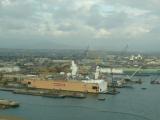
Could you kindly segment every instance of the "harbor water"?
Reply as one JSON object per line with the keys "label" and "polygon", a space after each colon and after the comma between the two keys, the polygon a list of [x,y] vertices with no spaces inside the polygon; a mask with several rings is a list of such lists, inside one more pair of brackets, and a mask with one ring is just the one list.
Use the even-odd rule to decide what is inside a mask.
{"label": "harbor water", "polygon": [[[39,96],[21,95],[15,94],[11,94],[13,93],[9,92],[0,91],[0,98],[7,99],[15,100],[21,103],[19,108],[12,109],[0,110],[0,117],[1,115],[10,116],[14,116],[24,118],[24,120],[83,120],[120,120],[156,120],[160,119],[160,85],[154,85],[150,84],[150,78],[148,75],[147,77],[140,78],[144,81],[143,84],[137,84],[131,85],[134,87],[132,88],[124,88],[118,89],[120,92],[120,94],[114,95],[104,95],[105,99],[105,101],[100,101],[96,98],[99,96],[94,95],[90,95],[85,99],[63,98],[65,99],[51,98],[47,98]],[[146,88],[147,89],[142,89],[142,88]]]}

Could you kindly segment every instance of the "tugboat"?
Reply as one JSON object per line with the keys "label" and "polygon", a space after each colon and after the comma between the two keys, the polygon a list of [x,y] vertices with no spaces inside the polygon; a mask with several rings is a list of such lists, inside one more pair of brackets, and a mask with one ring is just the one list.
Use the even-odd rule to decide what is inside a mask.
{"label": "tugboat", "polygon": [[158,79],[159,77],[159,75],[155,76],[156,78],[152,79],[154,78],[151,79],[150,84],[160,84],[160,80]]}
{"label": "tugboat", "polygon": [[103,96],[99,96],[98,99],[100,101],[105,101],[107,99]]}
{"label": "tugboat", "polygon": [[154,80],[153,80],[149,83],[152,84],[160,84],[160,81]]}

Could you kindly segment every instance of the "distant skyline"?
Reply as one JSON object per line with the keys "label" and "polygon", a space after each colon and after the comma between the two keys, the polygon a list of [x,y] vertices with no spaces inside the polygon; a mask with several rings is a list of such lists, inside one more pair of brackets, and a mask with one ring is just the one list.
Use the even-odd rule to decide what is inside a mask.
{"label": "distant skyline", "polygon": [[50,49],[58,48],[59,49],[64,48],[69,49],[71,48],[76,49],[85,48],[89,45],[91,49],[98,49],[116,51],[120,51],[124,49],[127,44],[128,46],[128,51],[156,52],[160,51],[160,6],[160,0],[141,0],[137,1],[129,0],[0,0],[0,48],[15,48]]}

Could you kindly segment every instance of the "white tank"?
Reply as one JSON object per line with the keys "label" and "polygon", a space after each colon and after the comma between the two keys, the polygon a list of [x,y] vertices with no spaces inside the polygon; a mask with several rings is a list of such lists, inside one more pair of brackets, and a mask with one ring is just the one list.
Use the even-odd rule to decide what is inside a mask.
{"label": "white tank", "polygon": [[95,75],[95,79],[98,79],[99,77],[100,71],[100,67],[98,66],[97,65]]}
{"label": "white tank", "polygon": [[78,68],[74,61],[72,61],[72,66],[71,67],[72,73],[71,71],[72,78],[75,78],[78,70]]}

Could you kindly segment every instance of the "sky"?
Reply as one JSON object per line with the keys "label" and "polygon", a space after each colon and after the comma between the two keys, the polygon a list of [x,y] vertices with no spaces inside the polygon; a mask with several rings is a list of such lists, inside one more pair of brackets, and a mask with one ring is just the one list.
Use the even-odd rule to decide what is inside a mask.
{"label": "sky", "polygon": [[89,45],[91,50],[92,49],[113,50],[120,51],[124,49],[127,44],[129,50],[134,51],[143,51],[147,52],[154,51],[160,51],[160,6],[160,0],[0,0],[0,48],[31,48],[35,49],[42,48],[49,49],[56,48],[60,49],[67,48],[78,48],[85,48]]}

